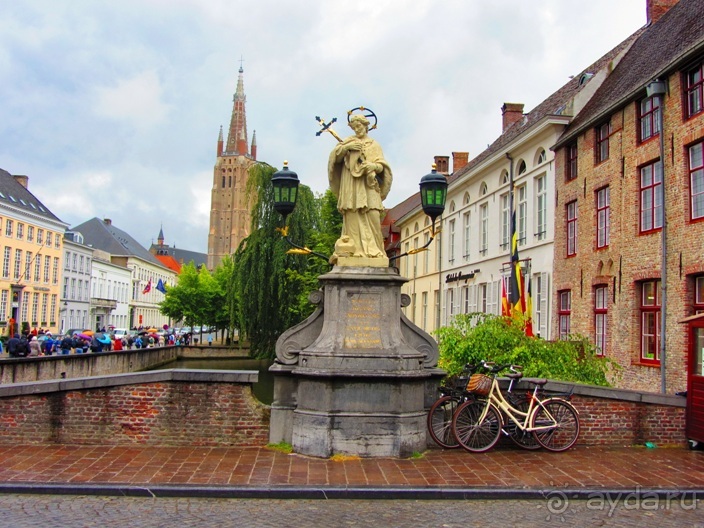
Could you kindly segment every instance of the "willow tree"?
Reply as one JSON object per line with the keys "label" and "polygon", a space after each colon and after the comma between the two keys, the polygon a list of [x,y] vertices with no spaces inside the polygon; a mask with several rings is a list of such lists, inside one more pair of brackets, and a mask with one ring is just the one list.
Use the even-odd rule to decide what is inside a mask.
{"label": "willow tree", "polygon": [[[258,164],[250,168],[246,194],[253,204],[251,234],[242,241],[235,254],[234,277],[234,288],[237,300],[238,326],[240,331],[249,342],[252,354],[261,357],[273,357],[276,340],[282,332],[301,321],[312,311],[312,307],[302,308],[300,298],[307,295],[311,285],[304,279],[314,257],[286,254],[290,247],[276,229],[283,225],[282,218],[274,209],[273,191],[271,178],[276,169],[265,164]],[[289,239],[304,247],[319,222],[319,215],[314,196],[308,187],[300,185],[297,207],[287,220]]]}

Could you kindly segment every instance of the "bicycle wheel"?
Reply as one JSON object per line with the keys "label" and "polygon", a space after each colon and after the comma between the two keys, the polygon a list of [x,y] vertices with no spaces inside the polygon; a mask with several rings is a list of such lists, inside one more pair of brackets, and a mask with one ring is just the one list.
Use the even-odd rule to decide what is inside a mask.
{"label": "bicycle wheel", "polygon": [[[452,429],[456,439],[463,448],[471,452],[478,453],[484,452],[490,449],[498,442],[501,432],[501,414],[494,406],[482,401],[468,401],[459,406],[453,418]],[[479,423],[479,419],[484,409],[489,404],[485,418]]]}
{"label": "bicycle wheel", "polygon": [[[541,448],[541,444],[536,439],[532,432],[520,429],[510,418],[506,417],[504,420],[504,429],[508,434],[509,438],[517,445],[526,450],[536,450]],[[529,401],[527,397],[511,396],[510,401],[511,405],[522,412],[527,412],[529,408]]]}
{"label": "bicycle wheel", "polygon": [[563,451],[573,446],[577,440],[580,430],[580,424],[578,414],[572,405],[565,400],[557,399],[551,399],[544,401],[535,409],[531,422],[531,427],[538,427],[555,424],[552,428],[533,432],[538,443],[548,450],[556,452]]}
{"label": "bicycle wheel", "polygon": [[440,398],[432,405],[428,413],[427,420],[428,431],[433,440],[440,446],[444,448],[451,449],[458,448],[460,445],[454,436],[452,429],[452,419],[455,411],[460,404],[459,398],[447,395]]}

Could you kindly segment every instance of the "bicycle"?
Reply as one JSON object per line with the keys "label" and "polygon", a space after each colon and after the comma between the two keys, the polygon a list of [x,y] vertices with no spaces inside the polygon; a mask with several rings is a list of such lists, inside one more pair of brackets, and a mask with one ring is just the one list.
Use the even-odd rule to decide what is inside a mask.
{"label": "bicycle", "polygon": [[496,374],[510,365],[497,366],[489,362],[483,362],[483,366],[493,372],[493,377],[482,374],[471,375],[468,388],[478,395],[485,396],[486,400],[465,401],[457,409],[452,420],[452,431],[459,444],[468,451],[478,453],[488,451],[497,443],[502,432],[509,434],[504,428],[504,419],[522,431],[531,434],[539,445],[550,451],[559,452],[570,448],[576,443],[580,430],[578,411],[565,399],[558,397],[550,397],[544,400],[539,397],[539,392],[548,380],[530,380],[535,386],[528,402],[528,408],[523,411],[510,404],[500,390]]}
{"label": "bicycle", "polygon": [[462,375],[459,376],[453,386],[440,386],[439,390],[442,396],[436,400],[430,408],[427,417],[427,423],[428,431],[432,439],[441,447],[448,449],[455,449],[461,446],[454,436],[451,425],[454,414],[460,404],[464,402],[468,398],[474,399],[473,395],[465,390],[471,376],[476,370],[475,365],[467,364],[464,368]]}

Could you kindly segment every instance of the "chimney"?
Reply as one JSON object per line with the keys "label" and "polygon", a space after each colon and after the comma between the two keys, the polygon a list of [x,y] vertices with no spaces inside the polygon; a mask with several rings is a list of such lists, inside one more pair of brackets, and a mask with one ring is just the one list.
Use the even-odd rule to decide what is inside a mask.
{"label": "chimney", "polygon": [[646,0],[646,6],[647,24],[655,23],[672,7],[678,3],[678,0]]}
{"label": "chimney", "polygon": [[24,175],[13,175],[14,179],[21,185],[26,189],[28,189],[28,180],[29,180],[28,176]]}
{"label": "chimney", "polygon": [[453,162],[453,173],[461,169],[467,165],[468,161],[469,153],[467,152],[452,152]]}
{"label": "chimney", "polygon": [[519,121],[523,118],[523,112],[524,104],[520,103],[505,103],[502,107],[503,124],[502,133]]}
{"label": "chimney", "polygon": [[111,219],[104,218],[106,219],[103,220],[104,224],[109,225],[111,225],[112,224]]}
{"label": "chimney", "polygon": [[448,174],[449,162],[449,156],[434,156],[434,164],[435,162],[437,172],[444,174]]}

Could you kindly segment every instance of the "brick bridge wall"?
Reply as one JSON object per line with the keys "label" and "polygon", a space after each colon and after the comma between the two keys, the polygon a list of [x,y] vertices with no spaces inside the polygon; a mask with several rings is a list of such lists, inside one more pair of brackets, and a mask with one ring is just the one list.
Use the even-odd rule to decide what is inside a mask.
{"label": "brick bridge wall", "polygon": [[[250,385],[257,380],[257,372],[234,371],[163,370],[129,374],[0,385],[0,445],[37,444],[53,443],[77,445],[123,445],[144,444],[160,446],[259,446],[268,444],[270,409],[253,398]],[[579,412],[582,427],[579,445],[631,445],[652,442],[658,445],[685,445],[685,397],[576,385],[572,401]],[[546,391],[569,391],[573,385],[549,381]],[[522,382],[518,390],[531,387]]]}
{"label": "brick bridge wall", "polygon": [[269,409],[253,397],[250,386],[257,380],[258,373],[247,371],[220,371],[164,370],[132,374],[0,386],[0,444],[13,445],[54,443],[76,445],[124,445],[143,444],[159,446],[258,446],[267,444],[269,433]]}

